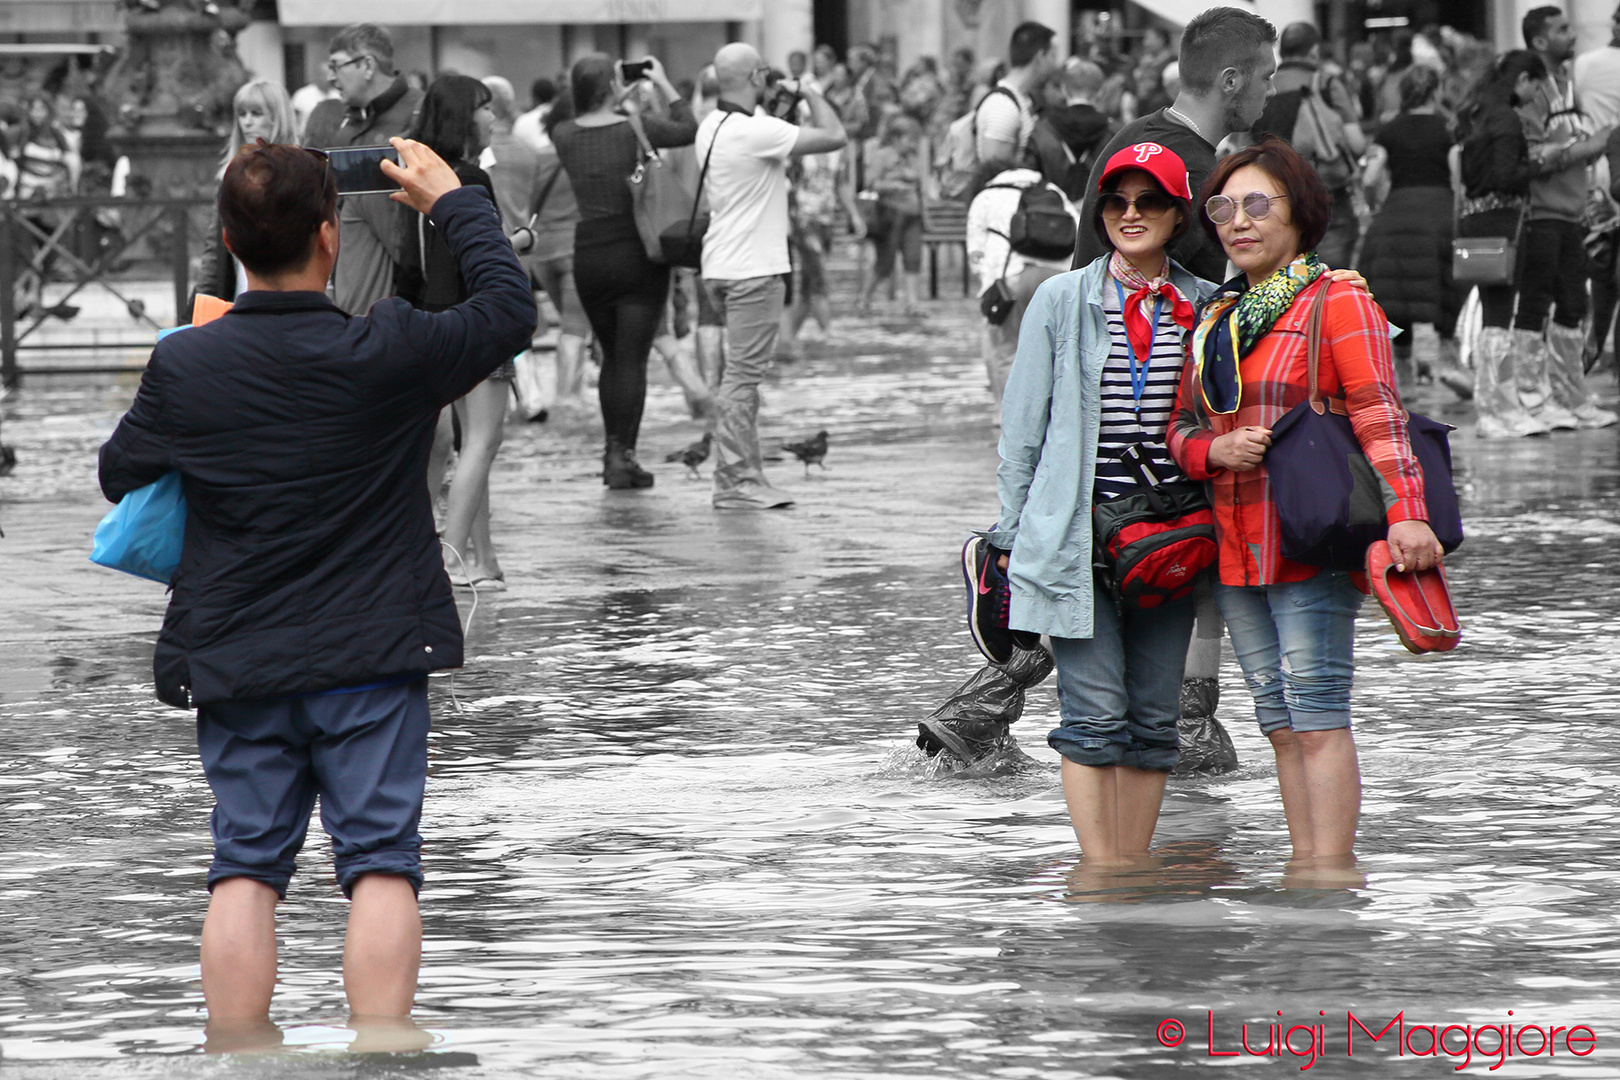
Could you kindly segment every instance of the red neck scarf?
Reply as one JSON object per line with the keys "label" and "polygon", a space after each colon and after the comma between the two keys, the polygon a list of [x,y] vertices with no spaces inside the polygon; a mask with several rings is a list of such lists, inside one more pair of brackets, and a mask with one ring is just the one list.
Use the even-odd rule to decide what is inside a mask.
{"label": "red neck scarf", "polygon": [[1194,328],[1196,321],[1194,308],[1179,292],[1169,279],[1169,261],[1167,257],[1162,275],[1150,279],[1116,251],[1109,259],[1109,273],[1126,291],[1123,319],[1130,345],[1139,359],[1145,363],[1151,356],[1155,328],[1153,324],[1154,301],[1159,298],[1166,300],[1174,323],[1189,331]]}

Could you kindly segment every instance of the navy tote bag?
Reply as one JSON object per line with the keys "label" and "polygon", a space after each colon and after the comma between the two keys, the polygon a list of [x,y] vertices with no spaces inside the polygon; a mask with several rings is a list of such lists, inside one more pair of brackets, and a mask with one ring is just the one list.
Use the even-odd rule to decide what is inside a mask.
{"label": "navy tote bag", "polygon": [[[1328,290],[1324,285],[1315,296],[1307,327],[1309,396],[1272,427],[1272,445],[1265,459],[1278,518],[1283,557],[1303,563],[1342,570],[1364,570],[1367,547],[1387,536],[1382,478],[1365,454],[1353,429],[1344,400],[1323,398],[1317,385],[1322,328]],[[1407,423],[1411,447],[1422,471],[1430,526],[1447,554],[1463,542],[1460,511],[1454,485],[1448,434],[1452,426],[1408,412]]]}

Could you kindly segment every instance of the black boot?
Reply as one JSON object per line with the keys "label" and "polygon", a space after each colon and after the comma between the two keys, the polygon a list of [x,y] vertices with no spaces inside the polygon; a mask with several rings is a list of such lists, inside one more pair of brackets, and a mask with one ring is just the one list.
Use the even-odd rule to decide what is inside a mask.
{"label": "black boot", "polygon": [[1180,755],[1173,775],[1216,775],[1234,770],[1238,767],[1236,751],[1228,735],[1215,715],[1219,700],[1219,682],[1213,678],[1187,678],[1182,683],[1178,724]]}
{"label": "black boot", "polygon": [[654,476],[640,466],[633,449],[610,441],[604,455],[603,483],[614,490],[650,488],[654,483]]}

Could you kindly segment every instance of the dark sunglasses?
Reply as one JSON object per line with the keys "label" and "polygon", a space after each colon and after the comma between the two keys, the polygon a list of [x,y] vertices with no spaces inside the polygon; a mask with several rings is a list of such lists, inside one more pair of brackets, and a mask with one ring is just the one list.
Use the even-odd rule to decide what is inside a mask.
{"label": "dark sunglasses", "polygon": [[1133,201],[1117,192],[1106,193],[1099,197],[1100,213],[1105,220],[1114,221],[1122,219],[1132,206],[1143,219],[1156,220],[1175,208],[1175,202],[1170,196],[1162,192],[1147,190],[1139,193]]}
{"label": "dark sunglasses", "polygon": [[[1268,196],[1260,192],[1250,192],[1242,197],[1241,206],[1246,216],[1253,220],[1260,220],[1270,216],[1273,201],[1289,198],[1286,194]],[[1215,195],[1206,201],[1205,212],[1211,222],[1223,226],[1232,220],[1240,202],[1224,195]]]}

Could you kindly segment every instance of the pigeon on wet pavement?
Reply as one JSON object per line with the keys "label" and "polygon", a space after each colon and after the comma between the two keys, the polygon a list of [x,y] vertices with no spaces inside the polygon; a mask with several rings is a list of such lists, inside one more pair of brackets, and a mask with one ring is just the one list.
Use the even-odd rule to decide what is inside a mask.
{"label": "pigeon on wet pavement", "polygon": [[706,432],[700,440],[694,442],[682,449],[671,452],[665,456],[665,463],[682,463],[689,471],[692,479],[701,479],[697,466],[707,460],[711,453],[712,434]]}
{"label": "pigeon on wet pavement", "polygon": [[810,465],[815,464],[825,470],[824,460],[828,451],[828,432],[822,429],[813,437],[798,442],[784,443],[783,448],[804,463],[806,475],[808,478]]}

